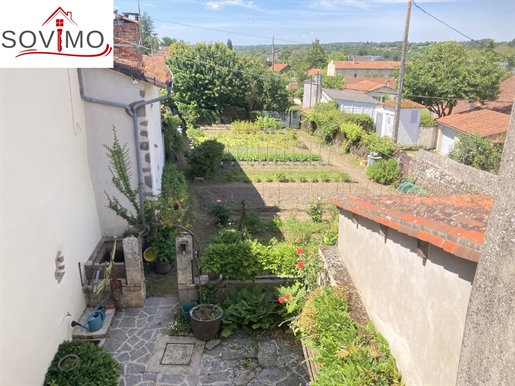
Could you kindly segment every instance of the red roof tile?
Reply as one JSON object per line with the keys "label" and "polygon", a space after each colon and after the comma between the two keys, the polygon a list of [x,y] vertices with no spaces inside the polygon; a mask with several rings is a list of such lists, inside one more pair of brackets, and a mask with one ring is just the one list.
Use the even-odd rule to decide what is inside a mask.
{"label": "red roof tile", "polygon": [[511,114],[514,98],[515,100],[515,75],[503,81],[500,85],[500,93],[496,102],[487,102],[485,106],[489,109],[506,114]]}
{"label": "red roof tile", "polygon": [[364,69],[377,70],[388,69],[392,70],[395,68],[400,66],[400,62],[396,61],[361,61],[363,62],[355,61],[332,61],[336,69]]}
{"label": "red roof tile", "polygon": [[306,74],[309,75],[313,75],[321,73],[321,69],[317,68],[313,68],[309,70],[308,70]]}
{"label": "red roof tile", "polygon": [[456,114],[454,114],[436,119],[437,123],[444,125],[463,132],[468,133],[473,135],[477,133],[482,137],[498,136],[499,135],[507,132],[511,116],[486,109],[480,109],[471,110]]}
{"label": "red roof tile", "polygon": [[478,261],[481,248],[486,232],[487,223],[493,203],[493,196],[477,195],[415,195],[396,193],[392,194],[376,194],[344,195],[332,202],[344,210],[360,215],[414,237],[430,243],[462,258]]}
{"label": "red roof tile", "polygon": [[288,70],[291,67],[287,64],[274,64],[274,65],[269,67],[269,70],[276,72],[280,72]]}

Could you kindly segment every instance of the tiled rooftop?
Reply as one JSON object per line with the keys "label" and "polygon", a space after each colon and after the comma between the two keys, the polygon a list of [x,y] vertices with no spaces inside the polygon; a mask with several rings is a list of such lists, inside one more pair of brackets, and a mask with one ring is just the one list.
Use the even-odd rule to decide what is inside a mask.
{"label": "tiled rooftop", "polygon": [[486,108],[499,112],[506,114],[510,114],[515,96],[515,75],[503,81],[500,85],[500,93],[496,102],[486,102]]}
{"label": "tiled rooftop", "polygon": [[359,93],[345,91],[328,89],[326,88],[322,88],[322,92],[326,94],[330,99],[335,100],[341,100],[358,102],[371,104],[376,105],[380,103],[373,98],[367,95]]}
{"label": "tiled rooftop", "polygon": [[462,112],[457,114],[453,114],[439,118],[436,121],[441,124],[463,132],[468,133],[473,135],[477,133],[482,137],[496,136],[507,132],[510,119],[509,115],[481,108],[471,110]]}
{"label": "tiled rooftop", "polygon": [[309,70],[308,70],[306,74],[309,75],[313,75],[321,73],[321,69],[317,68],[313,68]]}
{"label": "tiled rooftop", "polygon": [[269,67],[269,70],[276,72],[280,72],[285,70],[285,69],[290,66],[287,64],[274,64],[274,65]]}
{"label": "tiled rooftop", "polygon": [[416,195],[397,193],[380,195],[376,194],[345,195],[331,201],[342,209],[367,218],[373,221],[439,247],[450,253],[462,258],[477,262],[484,239],[489,216],[493,203],[493,196],[477,195]]}
{"label": "tiled rooftop", "polygon": [[[425,107],[423,105],[407,99],[402,99],[401,104],[401,108],[404,109],[424,109]],[[396,102],[395,100],[391,100],[381,104],[381,106],[386,107],[395,108],[396,106]]]}
{"label": "tiled rooftop", "polygon": [[400,62],[396,61],[361,61],[363,62],[355,61],[333,61],[334,65],[336,69],[369,69],[373,70],[388,69],[392,70],[395,68],[400,66]]}

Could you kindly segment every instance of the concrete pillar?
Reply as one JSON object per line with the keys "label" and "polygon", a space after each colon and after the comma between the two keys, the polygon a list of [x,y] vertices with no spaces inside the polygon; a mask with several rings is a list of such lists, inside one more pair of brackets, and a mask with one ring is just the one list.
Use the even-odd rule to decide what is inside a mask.
{"label": "concrete pillar", "polygon": [[142,256],[140,239],[137,238],[131,235],[122,239],[123,247],[125,264],[127,283],[127,285],[141,285],[142,279],[144,275],[143,272]]}
{"label": "concrete pillar", "polygon": [[184,303],[198,300],[198,290],[194,284],[193,273],[193,249],[192,236],[186,232],[181,232],[176,239],[177,257],[178,290],[181,303]]}
{"label": "concrete pillar", "polygon": [[462,386],[480,385],[482,386],[515,385],[515,115],[513,110],[504,149],[499,176],[498,187],[489,221],[481,255],[474,280],[467,312],[457,377],[457,385]]}

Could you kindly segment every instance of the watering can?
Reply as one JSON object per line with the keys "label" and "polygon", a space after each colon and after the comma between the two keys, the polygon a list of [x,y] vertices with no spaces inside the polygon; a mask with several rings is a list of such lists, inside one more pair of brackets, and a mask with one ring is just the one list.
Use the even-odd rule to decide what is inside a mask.
{"label": "watering can", "polygon": [[102,328],[105,315],[103,311],[101,310],[96,310],[91,314],[90,314],[87,320],[87,324],[80,324],[75,321],[72,321],[71,324],[72,327],[79,326],[91,332],[94,332],[99,330]]}

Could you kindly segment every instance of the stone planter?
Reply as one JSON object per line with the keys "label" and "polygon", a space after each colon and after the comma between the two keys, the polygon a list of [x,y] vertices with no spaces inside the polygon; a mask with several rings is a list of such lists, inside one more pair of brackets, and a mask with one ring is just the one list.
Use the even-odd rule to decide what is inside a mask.
{"label": "stone planter", "polygon": [[201,304],[201,305],[194,307],[190,310],[190,323],[194,334],[196,338],[203,341],[207,341],[213,338],[219,331],[221,324],[221,319],[223,315],[223,309],[217,305],[211,304]]}
{"label": "stone planter", "polygon": [[310,381],[316,381],[316,375],[319,371],[320,367],[318,363],[313,361],[312,359],[316,356],[316,350],[310,347],[305,343],[304,339],[301,339],[301,343],[305,359],[306,366],[308,370],[309,378],[310,376]]}
{"label": "stone planter", "polygon": [[156,262],[155,265],[155,269],[156,273],[162,274],[166,274],[170,272],[172,267],[172,264],[168,262],[169,263],[164,263]]}

